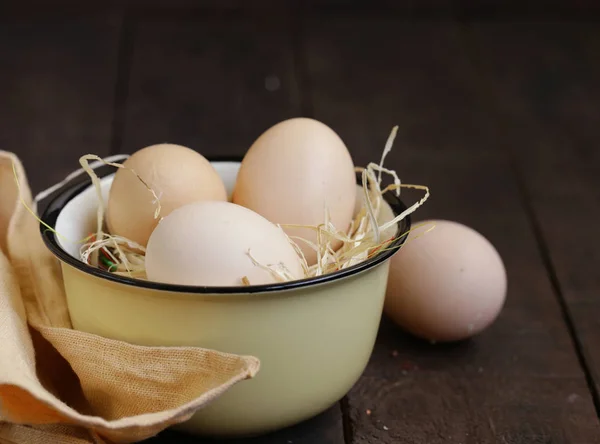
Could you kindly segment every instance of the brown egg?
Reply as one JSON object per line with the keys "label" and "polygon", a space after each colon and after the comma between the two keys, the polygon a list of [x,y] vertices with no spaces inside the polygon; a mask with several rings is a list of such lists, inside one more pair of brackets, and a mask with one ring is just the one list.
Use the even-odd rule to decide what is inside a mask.
{"label": "brown egg", "polygon": [[[384,309],[386,314],[400,326],[415,335],[433,341],[452,341],[464,339],[479,333],[492,324],[499,314],[505,301],[507,285],[507,277],[502,259],[492,244],[478,232],[462,224],[444,220],[431,220],[413,224],[415,229],[409,236],[406,243],[392,258]],[[433,226],[433,230],[425,232]]]}
{"label": "brown egg", "polygon": [[[307,118],[294,118],[279,123],[265,131],[249,149],[241,164],[233,194],[233,202],[253,210],[274,223],[318,226],[325,221],[325,207],[329,210],[331,221],[338,230],[347,231],[353,215],[356,195],[356,177],[351,156],[341,138],[328,126],[316,120]],[[288,235],[301,237],[313,243],[317,243],[317,232],[311,229],[283,227]],[[302,241],[297,241],[309,264],[316,263],[316,252]],[[336,241],[334,248],[339,247],[340,243]]]}
{"label": "brown egg", "polygon": [[207,159],[192,149],[174,144],[159,144],[144,148],[136,152],[124,162],[124,166],[133,169],[155,192],[159,197],[161,208],[159,219],[154,218],[156,207],[153,195],[131,171],[122,168],[117,170],[109,194],[107,210],[107,227],[112,234],[123,236],[145,246],[160,218],[168,215],[174,210],[189,203],[202,200],[210,200],[223,201],[227,200],[227,193],[223,182],[216,171]]}

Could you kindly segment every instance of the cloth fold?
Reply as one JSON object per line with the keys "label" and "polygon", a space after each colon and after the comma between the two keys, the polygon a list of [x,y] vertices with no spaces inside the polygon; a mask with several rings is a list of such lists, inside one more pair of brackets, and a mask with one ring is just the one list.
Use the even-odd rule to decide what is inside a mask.
{"label": "cloth fold", "polygon": [[251,356],[240,356],[207,349],[187,347],[142,347],[74,330],[71,324],[64,293],[59,262],[45,247],[39,232],[39,223],[26,207],[32,208],[32,198],[24,169],[18,157],[11,153],[0,150],[0,443],[27,444],[129,443],[142,441],[173,425],[186,421],[197,411],[238,383],[255,376],[260,366],[258,359]]}

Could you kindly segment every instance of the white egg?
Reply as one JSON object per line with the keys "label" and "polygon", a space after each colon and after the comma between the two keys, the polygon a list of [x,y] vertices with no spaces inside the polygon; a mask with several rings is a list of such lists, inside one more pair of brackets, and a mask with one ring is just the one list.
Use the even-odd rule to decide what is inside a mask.
{"label": "white egg", "polygon": [[413,224],[413,228],[423,225],[409,235],[405,245],[392,257],[385,304],[385,313],[399,325],[416,336],[435,341],[451,341],[464,339],[479,333],[489,326],[498,316],[505,301],[507,286],[506,270],[499,254],[492,244],[482,235],[471,228],[456,222],[441,220],[431,220]]}
{"label": "white egg", "polygon": [[243,285],[242,278],[246,277],[251,285],[267,284],[277,282],[276,278],[267,270],[255,265],[252,258],[262,265],[268,266],[273,265],[284,267],[296,280],[305,276],[299,256],[281,229],[253,211],[233,203],[220,201],[199,201],[178,208],[163,219],[152,233],[148,243],[145,260],[147,278],[151,281],[184,285],[213,286],[236,286]]}

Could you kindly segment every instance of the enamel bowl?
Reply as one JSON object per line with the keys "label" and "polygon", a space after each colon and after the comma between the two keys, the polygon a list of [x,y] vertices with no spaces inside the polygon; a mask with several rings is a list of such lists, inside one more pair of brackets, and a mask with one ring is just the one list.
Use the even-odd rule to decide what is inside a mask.
{"label": "enamel bowl", "polygon": [[[244,436],[262,434],[296,424],[323,412],[342,398],[352,387],[363,373],[374,347],[382,312],[391,256],[401,247],[411,226],[408,216],[384,236],[397,236],[390,247],[362,263],[326,276],[279,284],[244,287],[196,287],[161,284],[118,276],[90,267],[78,259],[79,245],[65,241],[40,225],[44,242],[61,263],[68,307],[74,329],[134,344],[150,346],[193,346],[258,357],[262,365],[254,378],[240,382],[176,428],[195,434],[218,436]],[[97,199],[96,192],[89,182],[61,189],[42,216],[43,221],[69,239],[82,239],[95,230]],[[231,193],[240,163],[236,161],[211,161]],[[407,208],[396,196],[388,193],[380,222],[391,219]],[[103,197],[106,202],[113,177],[111,173],[101,179]],[[357,209],[362,205],[362,195],[358,194]]]}

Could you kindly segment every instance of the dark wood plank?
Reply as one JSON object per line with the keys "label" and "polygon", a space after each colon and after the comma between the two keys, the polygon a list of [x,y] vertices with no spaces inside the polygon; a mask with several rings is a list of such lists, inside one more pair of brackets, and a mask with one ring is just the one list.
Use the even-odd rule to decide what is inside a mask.
{"label": "dark wood plank", "polygon": [[243,0],[110,0],[82,2],[75,0],[57,0],[51,3],[44,0],[4,0],[0,4],[0,13],[16,13],[28,15],[39,15],[73,13],[121,12],[125,9],[138,12],[179,13],[188,13],[194,11],[239,11],[258,10],[269,13],[274,8],[279,8],[283,5],[297,5],[325,12],[345,12],[350,10],[365,12],[376,10],[397,13],[403,16],[442,17],[456,16],[477,18],[520,17],[526,16],[533,17],[587,17],[591,14],[598,18],[600,11],[600,5],[594,0],[449,0],[327,0],[255,0],[251,2]]}
{"label": "dark wood plank", "polygon": [[432,190],[432,198],[415,216],[416,220],[433,217],[454,219],[476,228],[496,245],[506,264],[509,280],[507,303],[498,321],[488,330],[472,340],[450,345],[431,345],[412,338],[384,318],[377,346],[364,376],[347,397],[346,407],[352,418],[350,432],[352,443],[441,443],[452,442],[479,443],[591,443],[600,441],[600,428],[588,387],[558,302],[538,249],[504,145],[506,140],[499,137],[510,122],[498,121],[481,93],[477,77],[464,48],[460,31],[453,24],[401,22],[397,20],[315,19],[308,21],[306,48],[315,117],[331,125],[346,140],[358,165],[377,159],[393,124],[400,125],[399,137],[388,164],[408,183],[426,183]]}
{"label": "dark wood plank", "polygon": [[353,11],[363,13],[371,11],[384,11],[405,16],[449,16],[452,11],[453,4],[453,0],[408,0],[404,1],[386,0],[365,1],[363,0],[298,0],[297,3],[307,10],[318,11],[320,14],[329,12],[338,13],[346,13]]}
{"label": "dark wood plank", "polygon": [[[260,133],[278,121],[301,114],[301,107],[292,49],[291,25],[285,15],[259,18],[236,15],[197,17],[182,21],[164,21],[160,19],[144,19],[134,25],[134,46],[122,152],[132,152],[144,146],[165,141],[187,145],[208,157],[230,155],[242,156]],[[234,441],[252,443],[343,444],[341,410],[338,404],[325,413],[300,425],[260,438]],[[149,441],[157,444],[161,442],[212,442],[170,431],[161,434]]]}
{"label": "dark wood plank", "polygon": [[597,402],[600,395],[600,350],[597,345],[600,340],[600,282],[597,265],[600,261],[600,234],[597,229],[600,222],[600,121],[597,110],[600,93],[598,78],[600,74],[600,31],[597,24],[551,22],[547,23],[517,23],[475,24],[468,38],[477,43],[474,55],[486,76],[490,99],[498,103],[499,110],[512,125],[506,137],[515,141],[513,151],[526,192],[530,197],[540,234],[548,245],[548,265],[556,279],[556,285],[567,306],[567,311],[596,391]]}
{"label": "dark wood plank", "polygon": [[257,0],[250,2],[243,0],[108,0],[83,2],[75,0],[57,0],[51,4],[43,0],[4,0],[0,5],[0,13],[4,12],[31,15],[49,14],[82,13],[87,13],[91,14],[110,11],[115,12],[125,10],[139,12],[147,12],[152,11],[165,12],[203,10],[228,10],[269,9],[273,7],[278,7],[282,4],[294,0]]}
{"label": "dark wood plank", "polygon": [[[493,145],[480,143],[496,127],[493,123],[477,117],[474,111],[486,105],[465,77],[471,74],[469,62],[456,51],[450,51],[449,45],[456,44],[459,34],[453,26],[446,23],[419,24],[414,21],[380,17],[336,19],[329,17],[308,22],[305,30],[308,40],[307,55],[310,67],[309,82],[313,89],[313,105],[317,116],[343,135],[352,148],[356,163],[362,165],[378,157],[393,125],[399,124],[398,143],[402,145],[394,153],[411,151],[450,152],[470,156],[474,149],[478,153],[494,150]],[[330,20],[332,31],[328,30]]]}
{"label": "dark wood plank", "polygon": [[594,0],[579,0],[575,1],[555,0],[530,0],[526,1],[518,0],[453,0],[454,9],[461,14],[479,18],[483,17],[495,19],[501,18],[522,16],[537,17],[548,17],[552,16],[562,18],[569,16],[577,16],[584,17],[588,14],[593,14],[597,15],[600,11],[598,2]]}
{"label": "dark wood plank", "polygon": [[119,17],[93,18],[44,18],[28,19],[3,16],[0,22],[0,149],[16,153],[24,163],[33,190],[38,191],[63,179],[65,175],[79,167],[78,159],[82,154],[93,153],[102,156],[109,154],[117,65],[118,40],[121,21]]}
{"label": "dark wood plank", "polygon": [[129,93],[123,151],[131,152],[153,143],[168,142],[182,144],[197,150],[206,156],[229,155],[242,155],[261,132],[278,121],[300,113],[299,97],[291,45],[290,27],[285,15],[259,18],[211,16],[184,21],[170,21],[150,20],[138,22],[135,27],[135,45]]}

